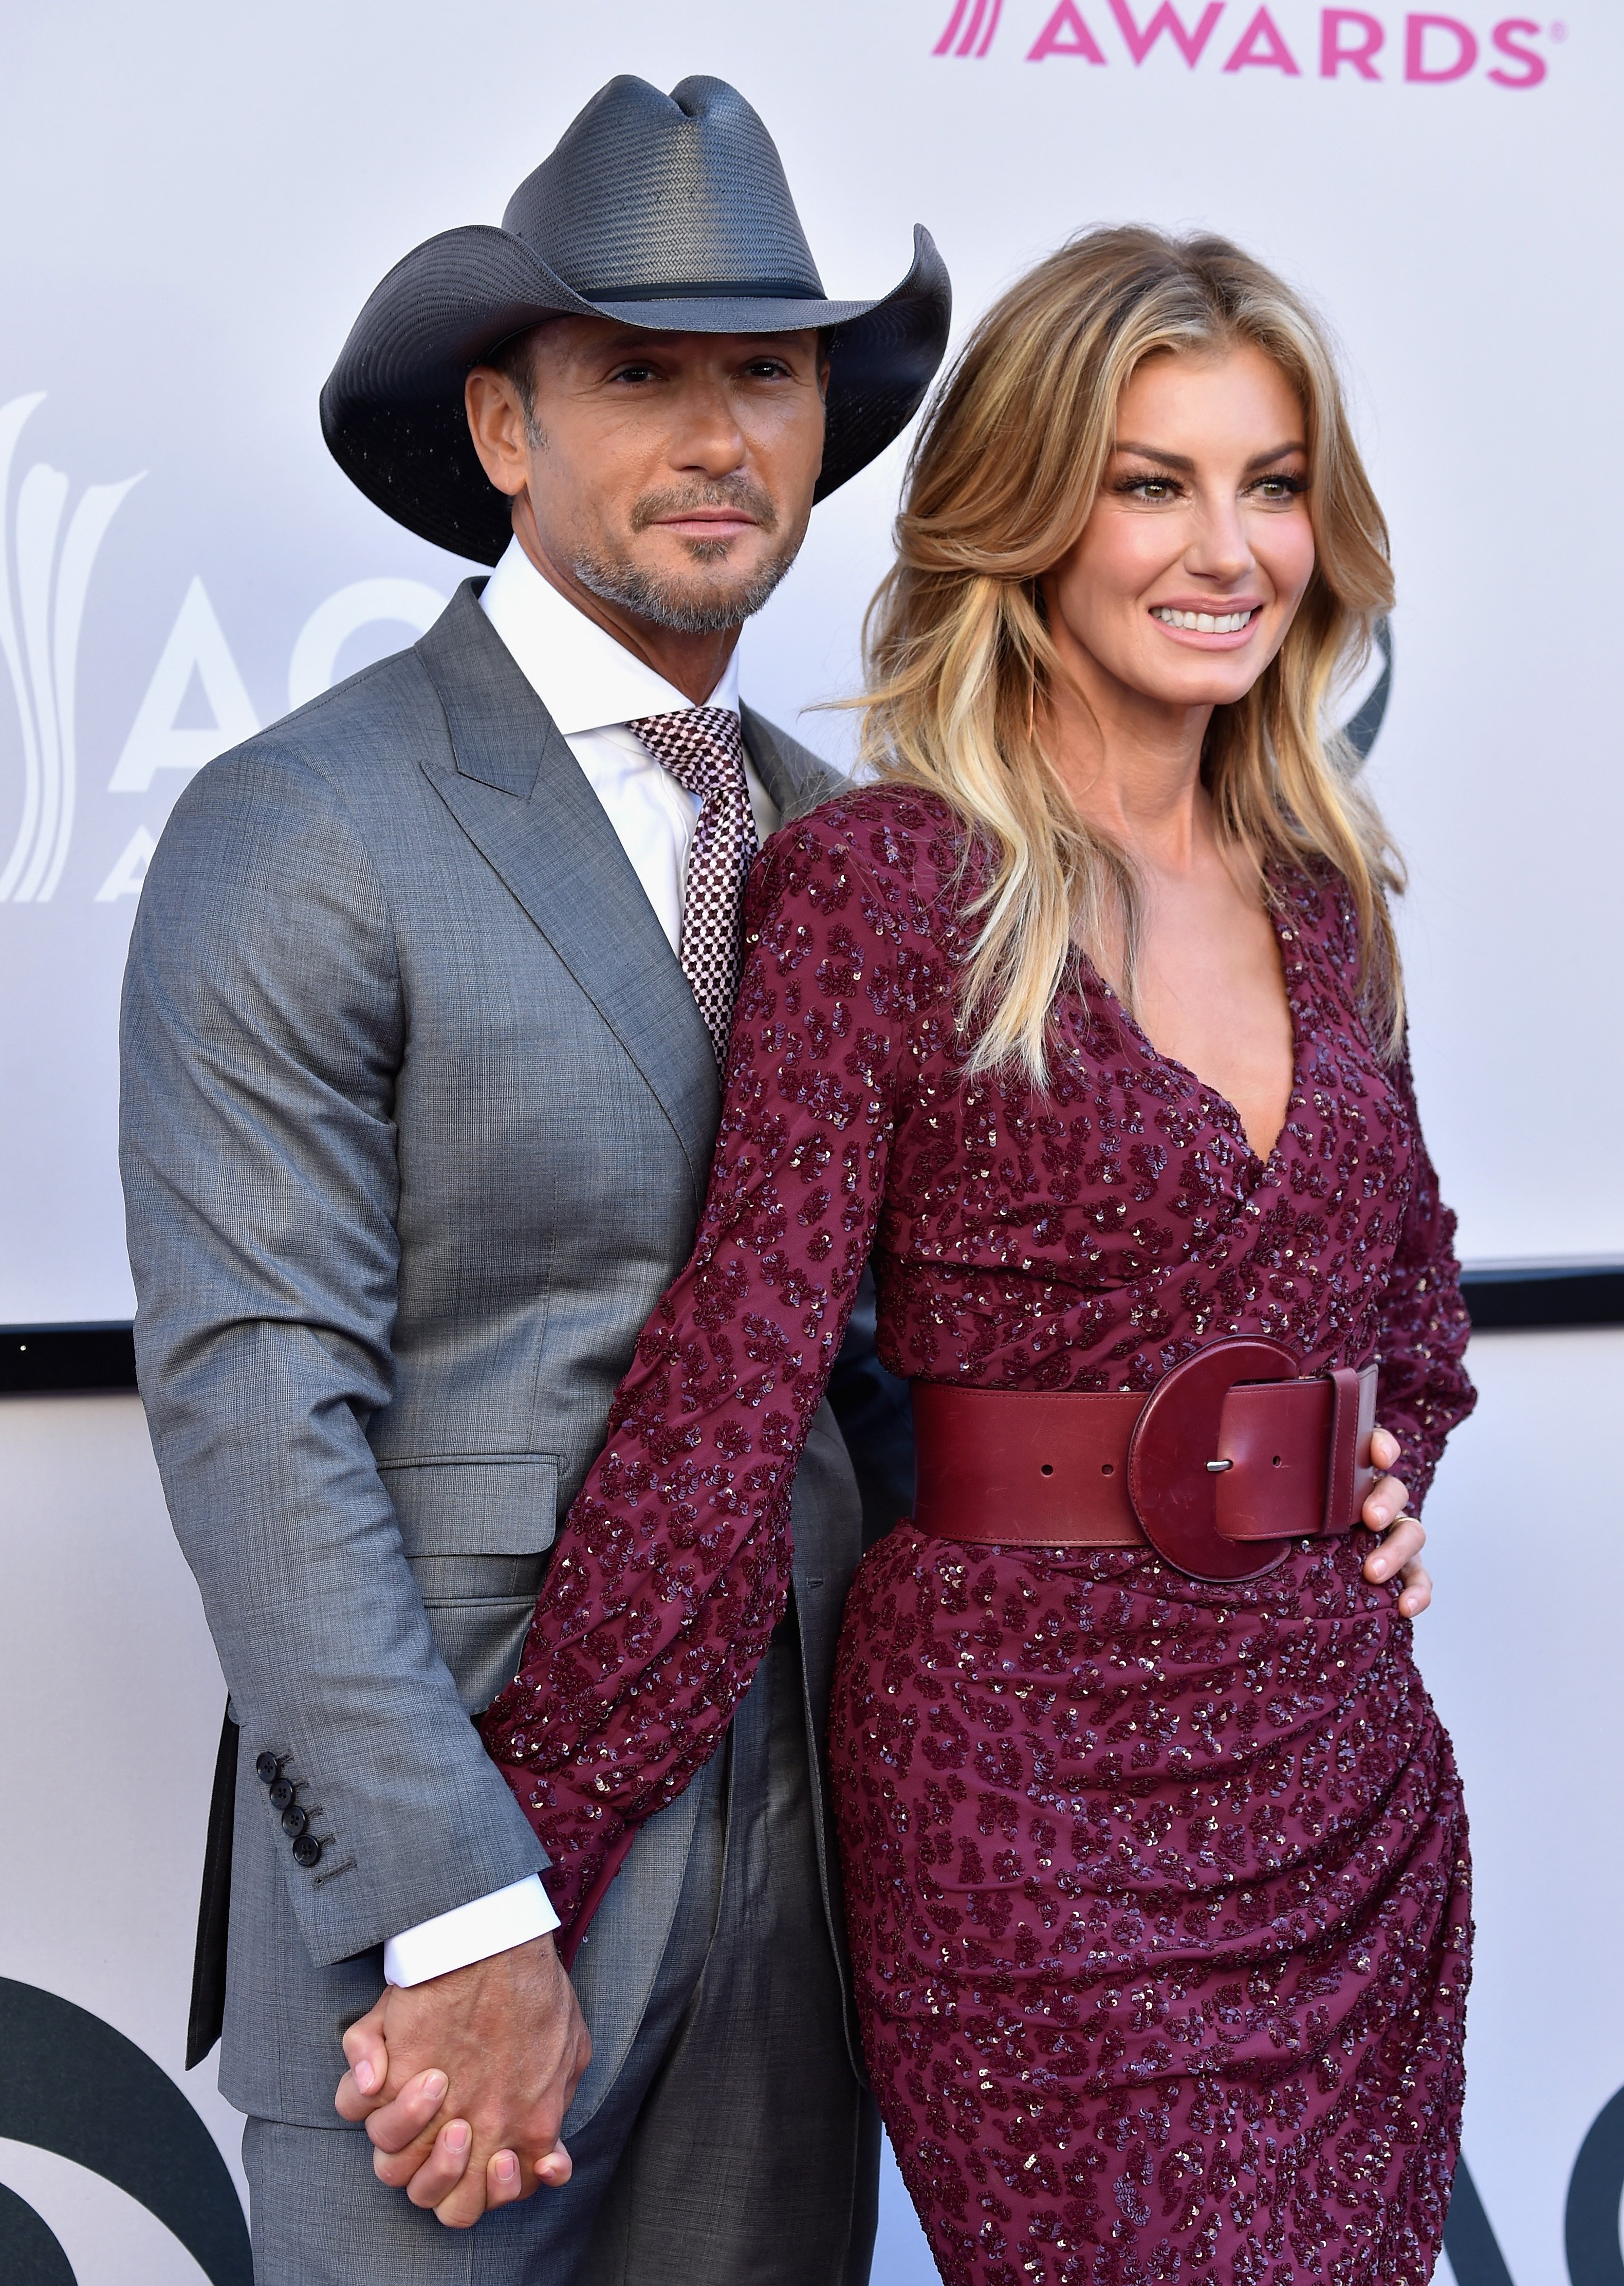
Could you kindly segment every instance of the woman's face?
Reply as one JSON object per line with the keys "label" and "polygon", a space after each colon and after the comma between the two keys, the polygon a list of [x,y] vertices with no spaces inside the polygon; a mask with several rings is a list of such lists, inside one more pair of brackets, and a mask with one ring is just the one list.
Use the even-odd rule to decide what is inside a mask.
{"label": "woman's face", "polygon": [[1312,576],[1316,555],[1305,492],[1307,465],[1303,408],[1283,374],[1250,344],[1213,357],[1158,352],[1141,364],[1120,399],[1116,445],[1081,540],[1044,582],[1052,630],[1063,658],[1074,644],[1106,674],[1144,698],[1179,708],[1233,703],[1245,694],[1279,650]]}

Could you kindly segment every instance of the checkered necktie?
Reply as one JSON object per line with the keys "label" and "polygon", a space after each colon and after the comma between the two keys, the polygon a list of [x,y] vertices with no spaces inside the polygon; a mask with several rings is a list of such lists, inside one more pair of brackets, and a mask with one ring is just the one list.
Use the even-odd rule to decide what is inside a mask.
{"label": "checkered necktie", "polygon": [[745,877],[759,847],[752,813],[739,718],[726,708],[702,707],[634,720],[627,725],[663,768],[701,804],[687,864],[679,958],[721,1063],[725,1060],[742,960],[742,903]]}

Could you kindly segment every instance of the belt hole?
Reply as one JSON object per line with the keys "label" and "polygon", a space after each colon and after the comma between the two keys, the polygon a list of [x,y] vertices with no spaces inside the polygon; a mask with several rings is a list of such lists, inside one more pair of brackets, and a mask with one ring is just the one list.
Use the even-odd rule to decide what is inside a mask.
{"label": "belt hole", "polygon": [[1277,1468],[1281,1465],[1281,1456],[1278,1455],[1273,1456],[1272,1465]]}
{"label": "belt hole", "polygon": [[1109,1476],[1115,1472],[1114,1464],[1108,1462],[1100,1465],[1102,1475]]}
{"label": "belt hole", "polygon": [[1041,1473],[1046,1477],[1052,1476],[1054,1472],[1053,1464],[1045,1463],[1041,1465]]}

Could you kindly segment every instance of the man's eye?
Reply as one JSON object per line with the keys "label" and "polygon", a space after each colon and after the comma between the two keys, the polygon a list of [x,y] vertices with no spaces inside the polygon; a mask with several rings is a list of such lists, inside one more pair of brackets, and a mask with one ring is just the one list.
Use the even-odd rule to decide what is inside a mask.
{"label": "man's eye", "polygon": [[654,378],[652,368],[643,366],[617,369],[611,378],[617,381],[645,382]]}

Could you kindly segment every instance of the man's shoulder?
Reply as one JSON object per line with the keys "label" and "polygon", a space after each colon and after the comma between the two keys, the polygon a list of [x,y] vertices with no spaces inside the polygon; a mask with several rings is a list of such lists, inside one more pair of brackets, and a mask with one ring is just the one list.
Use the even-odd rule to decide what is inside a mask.
{"label": "man's shoulder", "polygon": [[176,808],[189,815],[269,801],[277,807],[328,808],[335,799],[347,808],[389,792],[405,776],[416,776],[422,761],[447,744],[446,722],[434,687],[414,647],[379,660],[285,715],[207,764],[186,789]]}
{"label": "man's shoulder", "polygon": [[777,725],[745,704],[740,710],[746,746],[752,760],[785,821],[802,814],[840,792],[849,783],[842,774]]}
{"label": "man's shoulder", "polygon": [[420,741],[424,734],[444,740],[446,732],[443,706],[416,644],[372,664],[281,718],[241,749],[242,753],[272,752],[304,761],[319,769],[326,766],[388,769],[403,759],[402,739]]}

